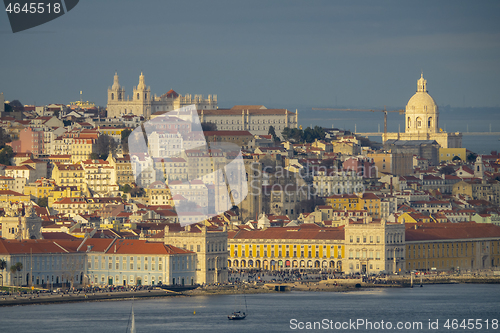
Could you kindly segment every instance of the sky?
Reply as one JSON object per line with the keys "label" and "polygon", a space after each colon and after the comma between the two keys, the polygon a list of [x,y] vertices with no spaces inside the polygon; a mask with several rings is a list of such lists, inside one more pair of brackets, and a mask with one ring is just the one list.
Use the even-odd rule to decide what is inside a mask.
{"label": "sky", "polygon": [[82,90],[84,99],[105,107],[108,87],[113,84],[113,75],[117,70],[122,85],[130,96],[142,70],[153,94],[161,95],[171,89],[181,94],[217,94],[219,107],[230,107],[237,104],[262,104],[268,107],[304,108],[313,107],[404,107],[416,90],[416,84],[422,70],[428,83],[429,92],[439,106],[466,107],[500,107],[500,1],[228,1],[82,0],[73,10],[50,22],[22,32],[12,33],[6,13],[0,13],[0,92],[4,92],[6,100],[18,99],[24,104],[68,103],[79,99]]}

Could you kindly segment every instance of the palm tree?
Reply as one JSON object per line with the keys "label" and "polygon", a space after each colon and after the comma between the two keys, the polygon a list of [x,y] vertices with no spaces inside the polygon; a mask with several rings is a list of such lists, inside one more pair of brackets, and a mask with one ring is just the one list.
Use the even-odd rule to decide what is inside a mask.
{"label": "palm tree", "polygon": [[[12,265],[10,268],[11,275],[13,275],[17,272],[17,268],[16,265]],[[15,285],[14,280],[12,277],[13,285]]]}
{"label": "palm tree", "polygon": [[7,268],[7,264],[6,260],[2,259],[0,259],[0,271],[2,271],[2,275],[1,273],[0,275],[2,279],[2,286],[3,288],[4,281],[3,274],[3,270]]}
{"label": "palm tree", "polygon": [[[21,262],[17,262],[15,265],[16,269],[17,272],[20,272],[23,268],[23,266]],[[16,274],[17,277],[17,273]]]}
{"label": "palm tree", "polygon": [[[23,267],[22,263],[18,262],[16,264],[11,266],[10,269],[10,270],[12,274],[16,274],[16,281],[17,279],[17,272],[19,272],[21,271]],[[14,284],[15,286],[15,283]]]}

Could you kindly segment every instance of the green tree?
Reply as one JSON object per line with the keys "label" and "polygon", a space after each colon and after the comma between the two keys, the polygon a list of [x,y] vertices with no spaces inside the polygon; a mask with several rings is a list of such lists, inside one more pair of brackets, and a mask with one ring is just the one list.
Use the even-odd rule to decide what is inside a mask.
{"label": "green tree", "polygon": [[3,259],[0,259],[0,270],[2,273],[1,275],[0,273],[2,280],[2,286],[3,288],[4,280],[3,272],[7,267],[7,261]]}
{"label": "green tree", "polygon": [[132,132],[132,130],[127,128],[128,129],[124,129],[121,133],[121,142],[123,153],[127,153],[129,152],[128,141],[129,136]]}
{"label": "green tree", "polygon": [[125,193],[129,193],[132,189],[132,187],[128,184],[126,184],[120,187],[120,191],[124,192]]}
{"label": "green tree", "polygon": [[[12,265],[10,268],[11,275],[12,277],[15,273],[16,275],[17,269],[16,265]],[[15,285],[15,283],[13,280],[13,285]]]}
{"label": "green tree", "polygon": [[204,132],[207,131],[217,131],[217,125],[215,123],[211,122],[203,122],[202,124],[201,122],[202,129]]}
{"label": "green tree", "polygon": [[129,192],[132,197],[141,197],[145,195],[145,191],[144,188],[137,186],[133,188]]}
{"label": "green tree", "polygon": [[461,162],[461,158],[458,156],[454,156],[452,159],[453,162]]}
{"label": "green tree", "polygon": [[47,197],[43,197],[38,199],[38,206],[43,207],[47,207],[48,205],[48,199]]}
{"label": "green tree", "polygon": [[268,134],[272,136],[274,142],[278,142],[280,141],[279,137],[276,134],[274,126],[269,126]]}
{"label": "green tree", "polygon": [[4,147],[6,143],[11,142],[12,140],[10,136],[5,130],[4,128],[0,128],[0,148],[2,148]]}
{"label": "green tree", "polygon": [[0,152],[0,164],[7,165],[11,165],[11,159],[14,155],[14,153],[11,146],[5,146]]}
{"label": "green tree", "polygon": [[21,262],[17,262],[15,265],[17,273],[18,272],[20,272],[23,268],[23,266]]}
{"label": "green tree", "polygon": [[448,165],[449,166],[445,166],[439,169],[439,173],[442,174],[448,175],[452,175],[455,171],[453,167]]}
{"label": "green tree", "polygon": [[476,161],[477,155],[476,153],[472,152],[470,152],[467,156],[466,158],[468,163],[474,163]]}
{"label": "green tree", "polygon": [[[23,268],[23,267],[22,263],[18,262],[16,264],[11,266],[10,269],[10,270],[12,274],[16,274],[16,282],[17,280],[17,273],[21,271]],[[15,283],[14,284],[15,286]],[[19,286],[19,283],[18,284]]]}
{"label": "green tree", "polygon": [[314,142],[316,140],[322,140],[325,138],[326,134],[323,128],[318,126],[316,126],[313,128],[308,127],[304,130],[303,137],[303,141],[310,143]]}
{"label": "green tree", "polygon": [[285,140],[288,140],[296,142],[302,142],[303,140],[303,131],[300,129],[295,128],[291,128],[285,127],[282,132],[282,135]]}
{"label": "green tree", "polygon": [[109,136],[105,134],[99,136],[94,146],[94,151],[98,154],[101,159],[107,159],[108,154],[115,154],[117,149],[118,145],[114,139]]}

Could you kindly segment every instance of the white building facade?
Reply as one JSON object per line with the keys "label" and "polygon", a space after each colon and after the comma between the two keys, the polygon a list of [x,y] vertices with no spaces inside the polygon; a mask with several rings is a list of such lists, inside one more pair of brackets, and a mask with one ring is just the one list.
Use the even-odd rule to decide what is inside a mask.
{"label": "white building facade", "polygon": [[139,84],[133,88],[132,98],[125,97],[125,89],[119,83],[117,72],[114,77],[114,83],[108,90],[107,114],[108,118],[119,118],[124,115],[133,115],[142,116],[148,120],[152,113],[160,111],[172,111],[187,105],[195,105],[197,109],[217,110],[217,95],[208,95],[207,99],[200,95],[194,95],[194,97],[190,94],[183,96],[172,90],[160,96],[152,96],[150,87],[146,87],[144,75],[141,73],[139,80]]}

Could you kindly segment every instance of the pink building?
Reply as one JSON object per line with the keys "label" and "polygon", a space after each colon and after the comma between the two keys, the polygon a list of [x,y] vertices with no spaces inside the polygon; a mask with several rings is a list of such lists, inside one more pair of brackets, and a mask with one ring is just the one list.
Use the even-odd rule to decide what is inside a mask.
{"label": "pink building", "polygon": [[44,131],[35,131],[31,128],[25,128],[20,132],[19,139],[10,143],[8,143],[12,148],[15,153],[23,153],[28,152],[37,155],[42,153],[43,146],[44,142]]}
{"label": "pink building", "polygon": [[363,157],[350,157],[343,162],[343,171],[353,171],[364,178],[372,178],[377,177],[377,171],[374,163],[372,159]]}

